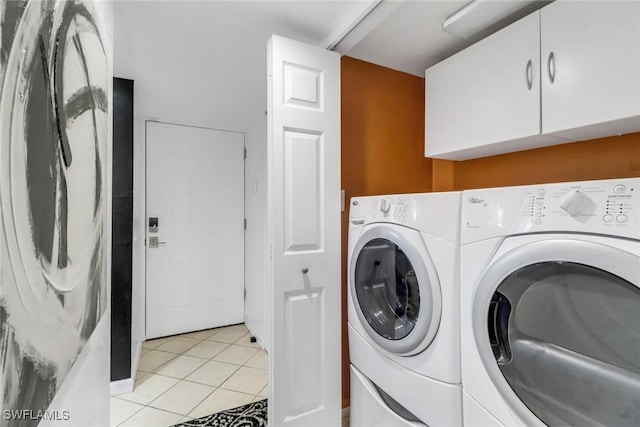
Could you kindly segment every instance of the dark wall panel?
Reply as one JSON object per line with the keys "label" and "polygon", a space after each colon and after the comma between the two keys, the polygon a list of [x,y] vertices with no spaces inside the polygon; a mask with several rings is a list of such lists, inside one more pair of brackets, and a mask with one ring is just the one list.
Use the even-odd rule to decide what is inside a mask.
{"label": "dark wall panel", "polygon": [[131,378],[131,348],[132,274],[132,238],[133,202],[133,81],[114,77],[113,88],[113,169],[112,201],[113,221],[112,225],[111,310],[111,381]]}

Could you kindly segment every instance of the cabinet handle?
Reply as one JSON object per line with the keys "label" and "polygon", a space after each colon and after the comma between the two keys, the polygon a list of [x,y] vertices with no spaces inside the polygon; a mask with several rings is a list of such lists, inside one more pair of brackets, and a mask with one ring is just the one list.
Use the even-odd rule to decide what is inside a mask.
{"label": "cabinet handle", "polygon": [[532,89],[533,80],[532,65],[532,61],[531,59],[527,61],[526,70],[526,81],[528,90]]}
{"label": "cabinet handle", "polygon": [[556,71],[555,62],[555,58],[554,53],[552,50],[549,54],[547,64],[547,68],[549,80],[551,84],[553,84],[555,80]]}

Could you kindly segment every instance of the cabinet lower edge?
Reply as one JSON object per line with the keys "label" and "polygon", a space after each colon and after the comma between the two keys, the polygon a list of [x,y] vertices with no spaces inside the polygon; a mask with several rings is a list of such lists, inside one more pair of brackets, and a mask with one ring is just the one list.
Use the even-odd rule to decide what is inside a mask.
{"label": "cabinet lower edge", "polygon": [[426,143],[427,147],[425,157],[450,160],[461,161],[526,150],[567,143],[574,142],[573,140],[554,135],[535,135],[529,137],[512,140],[498,142],[464,149],[451,152],[433,152],[428,149],[428,139]]}

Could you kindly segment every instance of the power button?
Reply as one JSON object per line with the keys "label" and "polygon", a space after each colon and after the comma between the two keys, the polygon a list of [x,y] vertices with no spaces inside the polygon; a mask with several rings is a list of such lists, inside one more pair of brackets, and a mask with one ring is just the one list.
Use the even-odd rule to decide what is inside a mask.
{"label": "power button", "polygon": [[619,185],[614,186],[613,191],[618,194],[623,193],[626,191],[626,186],[621,184],[617,184]]}

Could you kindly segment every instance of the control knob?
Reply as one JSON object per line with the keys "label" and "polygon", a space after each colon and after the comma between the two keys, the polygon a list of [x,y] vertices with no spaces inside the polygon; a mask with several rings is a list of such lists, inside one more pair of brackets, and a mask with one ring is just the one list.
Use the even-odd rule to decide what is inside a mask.
{"label": "control knob", "polygon": [[380,205],[380,211],[386,214],[390,211],[391,205],[388,199],[382,199]]}
{"label": "control knob", "polygon": [[596,206],[592,199],[583,192],[578,190],[574,190],[567,193],[564,197],[559,207],[571,215],[587,214],[592,212]]}

